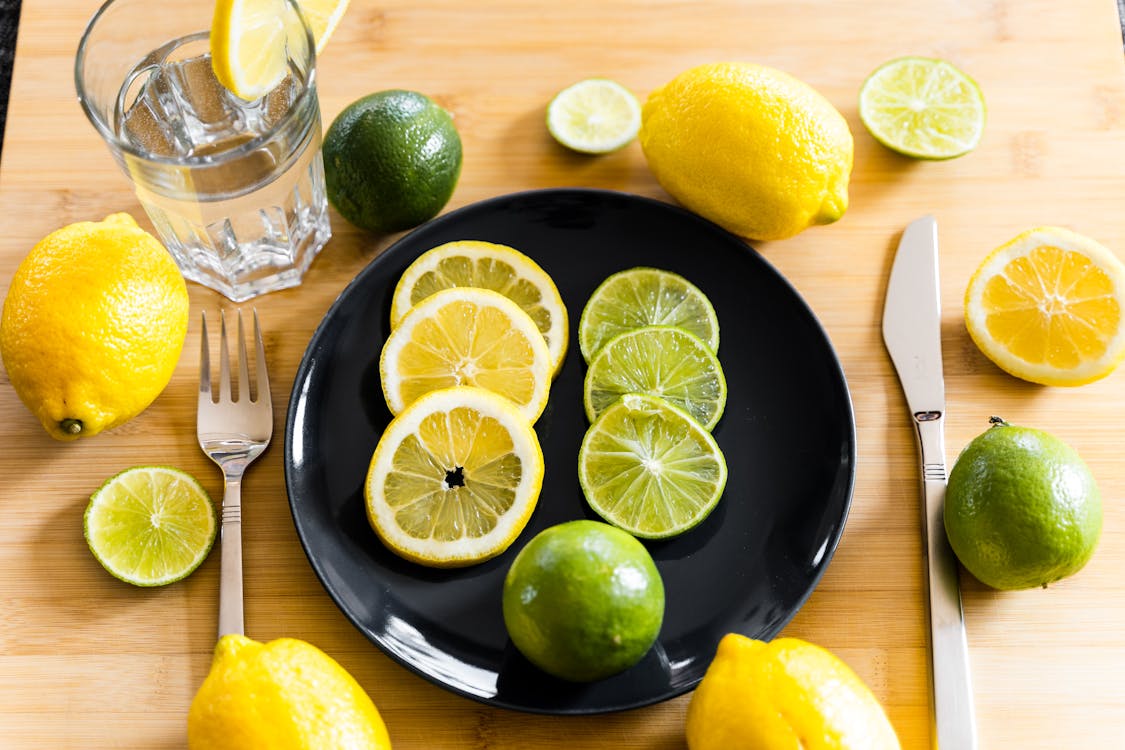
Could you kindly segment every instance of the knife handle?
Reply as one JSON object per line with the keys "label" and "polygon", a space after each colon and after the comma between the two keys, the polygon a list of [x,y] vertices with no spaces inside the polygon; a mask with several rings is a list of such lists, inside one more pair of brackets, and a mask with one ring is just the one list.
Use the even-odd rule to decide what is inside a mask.
{"label": "knife handle", "polygon": [[978,746],[969,664],[967,640],[959,587],[959,567],[945,532],[943,512],[946,488],[943,415],[939,412],[920,412],[914,415],[923,468],[923,554],[926,564],[926,581],[929,609],[934,721],[933,746],[941,750],[977,750]]}

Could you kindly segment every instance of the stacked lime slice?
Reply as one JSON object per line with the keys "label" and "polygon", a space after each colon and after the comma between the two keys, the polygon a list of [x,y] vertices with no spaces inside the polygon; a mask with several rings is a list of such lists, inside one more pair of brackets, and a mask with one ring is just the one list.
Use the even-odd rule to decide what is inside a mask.
{"label": "stacked lime slice", "polygon": [[677,535],[699,524],[718,503],[725,485],[727,470],[723,453],[710,433],[724,412],[728,387],[717,355],[719,330],[716,312],[704,292],[681,276],[664,270],[639,267],[614,274],[596,289],[584,309],[579,326],[579,345],[589,364],[584,385],[584,406],[591,424],[579,453],[579,480],[590,506],[607,521],[639,537],[660,538]]}

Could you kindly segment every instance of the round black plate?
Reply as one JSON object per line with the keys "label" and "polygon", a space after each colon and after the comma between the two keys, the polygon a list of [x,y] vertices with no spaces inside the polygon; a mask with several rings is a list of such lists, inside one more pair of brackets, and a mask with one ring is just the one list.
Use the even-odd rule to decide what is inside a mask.
{"label": "round black plate", "polygon": [[[297,373],[288,410],[285,439],[286,484],[296,529],[312,566],[331,597],[355,626],[396,661],[437,684],[490,705],[551,714],[588,714],[639,707],[683,694],[700,681],[721,637],[731,631],[766,640],[778,633],[808,597],[831,559],[848,513],[855,468],[854,422],[848,389],[839,363],[820,324],[790,283],[742,241],[677,206],[627,194],[587,189],[550,189],[502,196],[456,210],[403,237],[370,263],[340,295],[314,334]],[[657,644],[639,664],[616,677],[580,686],[550,678],[526,662],[507,639],[500,604],[503,578],[515,554],[537,531],[576,518],[596,518],[585,503],[577,478],[577,453],[587,426],[582,404],[583,361],[577,345],[577,323],[588,296],[609,274],[638,265],[669,269],[695,282],[714,303],[722,331],[719,355],[730,389],[725,415],[713,432],[730,466],[725,495],[705,523],[677,538],[648,544],[666,587],[666,616]],[[433,570],[399,559],[380,544],[365,518],[363,484],[371,455],[390,418],[379,385],[378,357],[389,328],[390,297],[401,272],[424,250],[458,238],[511,244],[537,261],[555,280],[570,314],[570,349],[536,429],[547,461],[543,489],[531,522],[509,550],[492,561],[460,570]]]}

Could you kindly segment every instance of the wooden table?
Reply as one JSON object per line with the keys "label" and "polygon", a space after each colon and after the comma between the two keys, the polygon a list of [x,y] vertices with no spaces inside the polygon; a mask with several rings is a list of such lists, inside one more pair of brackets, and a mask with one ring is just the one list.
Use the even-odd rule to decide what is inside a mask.
{"label": "wooden table", "polygon": [[[941,229],[949,458],[986,427],[989,414],[1052,431],[1082,452],[1106,498],[1101,547],[1084,572],[1046,590],[1001,594],[962,578],[982,749],[1120,747],[1125,726],[1125,464],[1120,457],[1125,371],[1078,390],[1039,388],[1004,375],[975,350],[962,325],[961,298],[970,274],[988,250],[1035,224],[1072,226],[1125,254],[1125,75],[1113,0],[1013,0],[727,1],[709,3],[584,0],[545,4],[508,0],[355,0],[320,63],[321,104],[326,123],[354,98],[398,86],[428,93],[453,112],[465,146],[464,171],[450,208],[519,189],[591,185],[666,199],[635,144],[602,159],[574,156],[557,147],[543,127],[544,106],[558,89],[595,74],[614,78],[643,96],[682,70],[707,60],[748,59],[779,67],[813,84],[846,115],[856,139],[850,211],[839,223],[758,248],[802,293],[823,322],[842,360],[854,400],[860,453],[852,510],[837,554],[821,584],[784,632],[826,646],[852,665],[884,704],[905,748],[928,748],[930,732],[915,450],[904,401],[880,339],[879,323],[887,274],[902,226],[926,211],[936,215]],[[206,289],[191,284],[192,326],[172,384],[144,415],[111,433],[73,444],[52,442],[3,380],[0,389],[0,748],[182,748],[188,703],[208,668],[217,610],[218,554],[186,581],[158,590],[139,590],[110,578],[95,562],[82,539],[82,515],[89,495],[108,475],[137,464],[172,464],[194,473],[217,498],[221,477],[196,446],[193,427],[200,311],[231,305]],[[446,692],[395,665],[352,627],[324,592],[298,544],[284,491],[280,437],[248,474],[244,502],[247,631],[260,640],[292,635],[318,644],[351,671],[378,702],[397,749],[616,748],[680,750],[688,696],[634,712],[590,718],[549,718],[493,709]],[[61,225],[126,210],[144,220],[134,195],[76,104],[71,70],[75,46],[96,0],[24,4],[0,183],[0,281],[5,291],[18,262],[39,238]],[[857,119],[856,94],[866,75],[881,62],[904,53],[946,57],[976,76],[988,100],[989,122],[982,146],[968,157],[946,163],[918,163],[898,157],[875,143]],[[316,324],[344,285],[395,238],[363,235],[334,214],[335,236],[299,288],[256,300],[266,327],[278,437],[295,369]]]}

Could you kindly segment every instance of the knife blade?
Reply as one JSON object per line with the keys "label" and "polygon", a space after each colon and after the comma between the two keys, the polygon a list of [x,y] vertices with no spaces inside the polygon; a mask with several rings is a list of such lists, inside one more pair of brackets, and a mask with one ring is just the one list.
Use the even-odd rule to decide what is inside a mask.
{"label": "knife blade", "polygon": [[942,750],[978,750],[966,635],[958,579],[958,564],[944,530],[943,509],[947,479],[944,440],[945,395],[941,343],[941,313],[936,219],[928,215],[911,222],[904,231],[895,256],[887,288],[882,326],[884,342],[900,380],[916,433],[922,468],[922,499],[923,553],[928,604],[933,712],[933,746]]}

